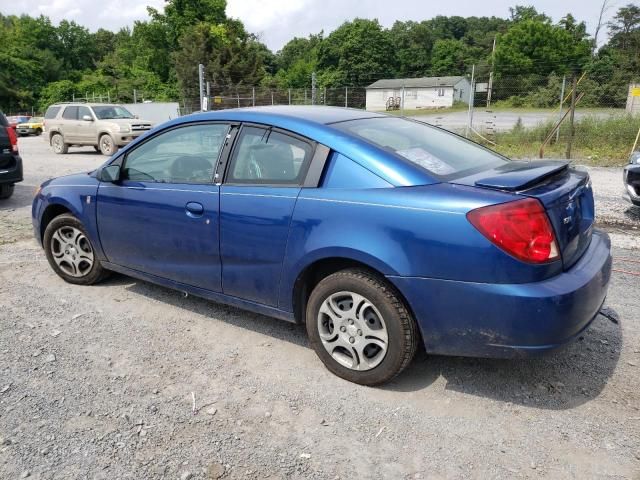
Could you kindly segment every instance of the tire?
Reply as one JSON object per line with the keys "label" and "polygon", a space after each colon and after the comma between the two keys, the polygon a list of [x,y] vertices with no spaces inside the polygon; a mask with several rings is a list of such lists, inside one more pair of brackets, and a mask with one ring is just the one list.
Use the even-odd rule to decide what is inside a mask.
{"label": "tire", "polygon": [[59,154],[67,154],[68,152],[69,144],[65,143],[62,134],[56,133],[52,135],[50,143],[53,149],[54,153]]}
{"label": "tire", "polygon": [[118,148],[113,139],[109,134],[103,134],[99,139],[99,149],[102,154],[106,156],[111,156],[117,152]]}
{"label": "tire", "polygon": [[[372,386],[385,383],[400,373],[411,361],[417,349],[420,336],[415,321],[397,292],[386,280],[364,269],[346,269],[328,276],[319,282],[310,295],[306,310],[306,328],[312,346],[328,370],[346,380],[363,385]],[[386,334],[386,347],[382,348]]]}
{"label": "tire", "polygon": [[100,146],[94,145],[93,147],[96,152],[101,153],[101,151],[99,147]]}
{"label": "tire", "polygon": [[64,214],[54,218],[48,225],[44,233],[43,244],[48,262],[57,275],[69,283],[81,285],[92,285],[105,279],[110,273],[101,266],[100,262],[96,257],[95,252],[85,228],[77,218],[70,214]]}
{"label": "tire", "polygon": [[35,134],[36,136],[40,136],[42,133],[42,129],[38,128],[37,130],[36,128]]}
{"label": "tire", "polygon": [[11,197],[13,195],[14,191],[14,185],[12,184],[3,184],[1,185],[0,186],[0,199],[7,199]]}

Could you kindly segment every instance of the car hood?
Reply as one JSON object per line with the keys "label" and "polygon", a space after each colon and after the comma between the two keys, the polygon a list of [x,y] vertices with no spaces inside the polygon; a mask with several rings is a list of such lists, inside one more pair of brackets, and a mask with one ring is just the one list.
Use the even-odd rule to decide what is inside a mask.
{"label": "car hood", "polygon": [[26,123],[21,123],[17,125],[18,128],[22,127],[24,128],[28,128],[41,127],[43,123],[44,122],[24,122]]}
{"label": "car hood", "polygon": [[93,171],[78,173],[53,178],[46,181],[41,185],[42,188],[60,186],[60,187],[69,186],[97,186],[98,180],[92,175]]}

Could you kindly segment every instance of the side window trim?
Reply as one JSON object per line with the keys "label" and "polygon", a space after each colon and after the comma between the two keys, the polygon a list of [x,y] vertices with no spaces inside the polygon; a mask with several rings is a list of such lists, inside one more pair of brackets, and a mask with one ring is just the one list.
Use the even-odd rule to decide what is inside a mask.
{"label": "side window trim", "polygon": [[[316,159],[316,152],[320,144],[308,138],[291,131],[269,125],[250,122],[243,122],[236,131],[233,137],[233,143],[226,159],[226,164],[224,167],[223,184],[231,186],[264,187],[307,187],[306,182],[310,172],[313,161]],[[299,182],[281,183],[263,183],[229,182],[230,169],[233,159],[239,148],[239,141],[242,131],[246,128],[259,128],[269,133],[274,132],[290,137],[308,144],[311,148],[310,158],[305,167],[306,170]],[[328,148],[324,161],[328,157]],[[320,178],[318,177],[315,187],[317,186]]]}
{"label": "side window trim", "polygon": [[[212,176],[207,183],[189,183],[181,182],[178,184],[191,185],[212,185],[216,183],[214,180],[217,169],[225,152],[226,145],[228,141],[228,137],[233,127],[238,125],[238,123],[229,121],[219,120],[221,121],[212,121],[190,122],[182,124],[174,125],[157,132],[153,135],[146,138],[132,149],[129,149],[122,155],[117,156],[110,164],[119,165],[121,169],[126,168],[126,163],[130,154],[134,152],[140,147],[166,133],[183,128],[194,126],[213,125],[227,125],[227,131],[226,135],[227,139],[221,148],[215,161],[215,163]],[[148,183],[174,183],[172,182],[160,182],[154,181]]]}

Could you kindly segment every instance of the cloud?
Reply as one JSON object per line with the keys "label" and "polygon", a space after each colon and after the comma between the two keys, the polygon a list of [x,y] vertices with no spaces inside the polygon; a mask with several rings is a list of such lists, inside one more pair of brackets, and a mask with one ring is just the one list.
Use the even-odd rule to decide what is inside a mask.
{"label": "cloud", "polygon": [[[228,0],[227,12],[229,16],[242,20],[249,31],[257,34],[273,50],[278,50],[294,36],[306,37],[310,34],[316,34],[323,30],[327,34],[344,22],[357,17],[366,18],[378,18],[384,26],[389,27],[396,20],[422,20],[432,18],[437,15],[484,16],[508,16],[510,6],[517,4],[517,0],[456,0],[452,2],[436,2],[424,0],[394,0],[390,3],[377,0]],[[93,31],[104,28],[116,31],[125,26],[131,26],[135,20],[147,19],[147,5],[161,10],[165,4],[164,0],[102,0],[98,3],[94,0],[36,0],[22,1],[0,0],[2,14],[41,14],[49,16],[55,24],[64,19],[73,20]],[[573,12],[576,17],[587,22],[588,29],[592,34],[595,29],[601,1],[589,0],[528,0],[525,4],[531,4],[557,21],[568,12]],[[608,11],[607,21],[615,14],[616,7]]]}

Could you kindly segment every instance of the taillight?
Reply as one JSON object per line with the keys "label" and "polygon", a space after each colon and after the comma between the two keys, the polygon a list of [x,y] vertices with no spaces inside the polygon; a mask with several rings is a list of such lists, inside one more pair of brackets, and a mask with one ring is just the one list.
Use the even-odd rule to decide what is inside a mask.
{"label": "taillight", "polygon": [[17,137],[16,133],[14,129],[10,127],[6,127],[6,129],[10,142],[13,154],[14,153],[18,153],[18,148]]}
{"label": "taillight", "polygon": [[542,205],[538,200],[530,198],[501,204],[478,208],[467,213],[468,220],[488,239],[506,252],[520,260],[530,263],[544,263],[559,259],[559,254],[553,229]]}

